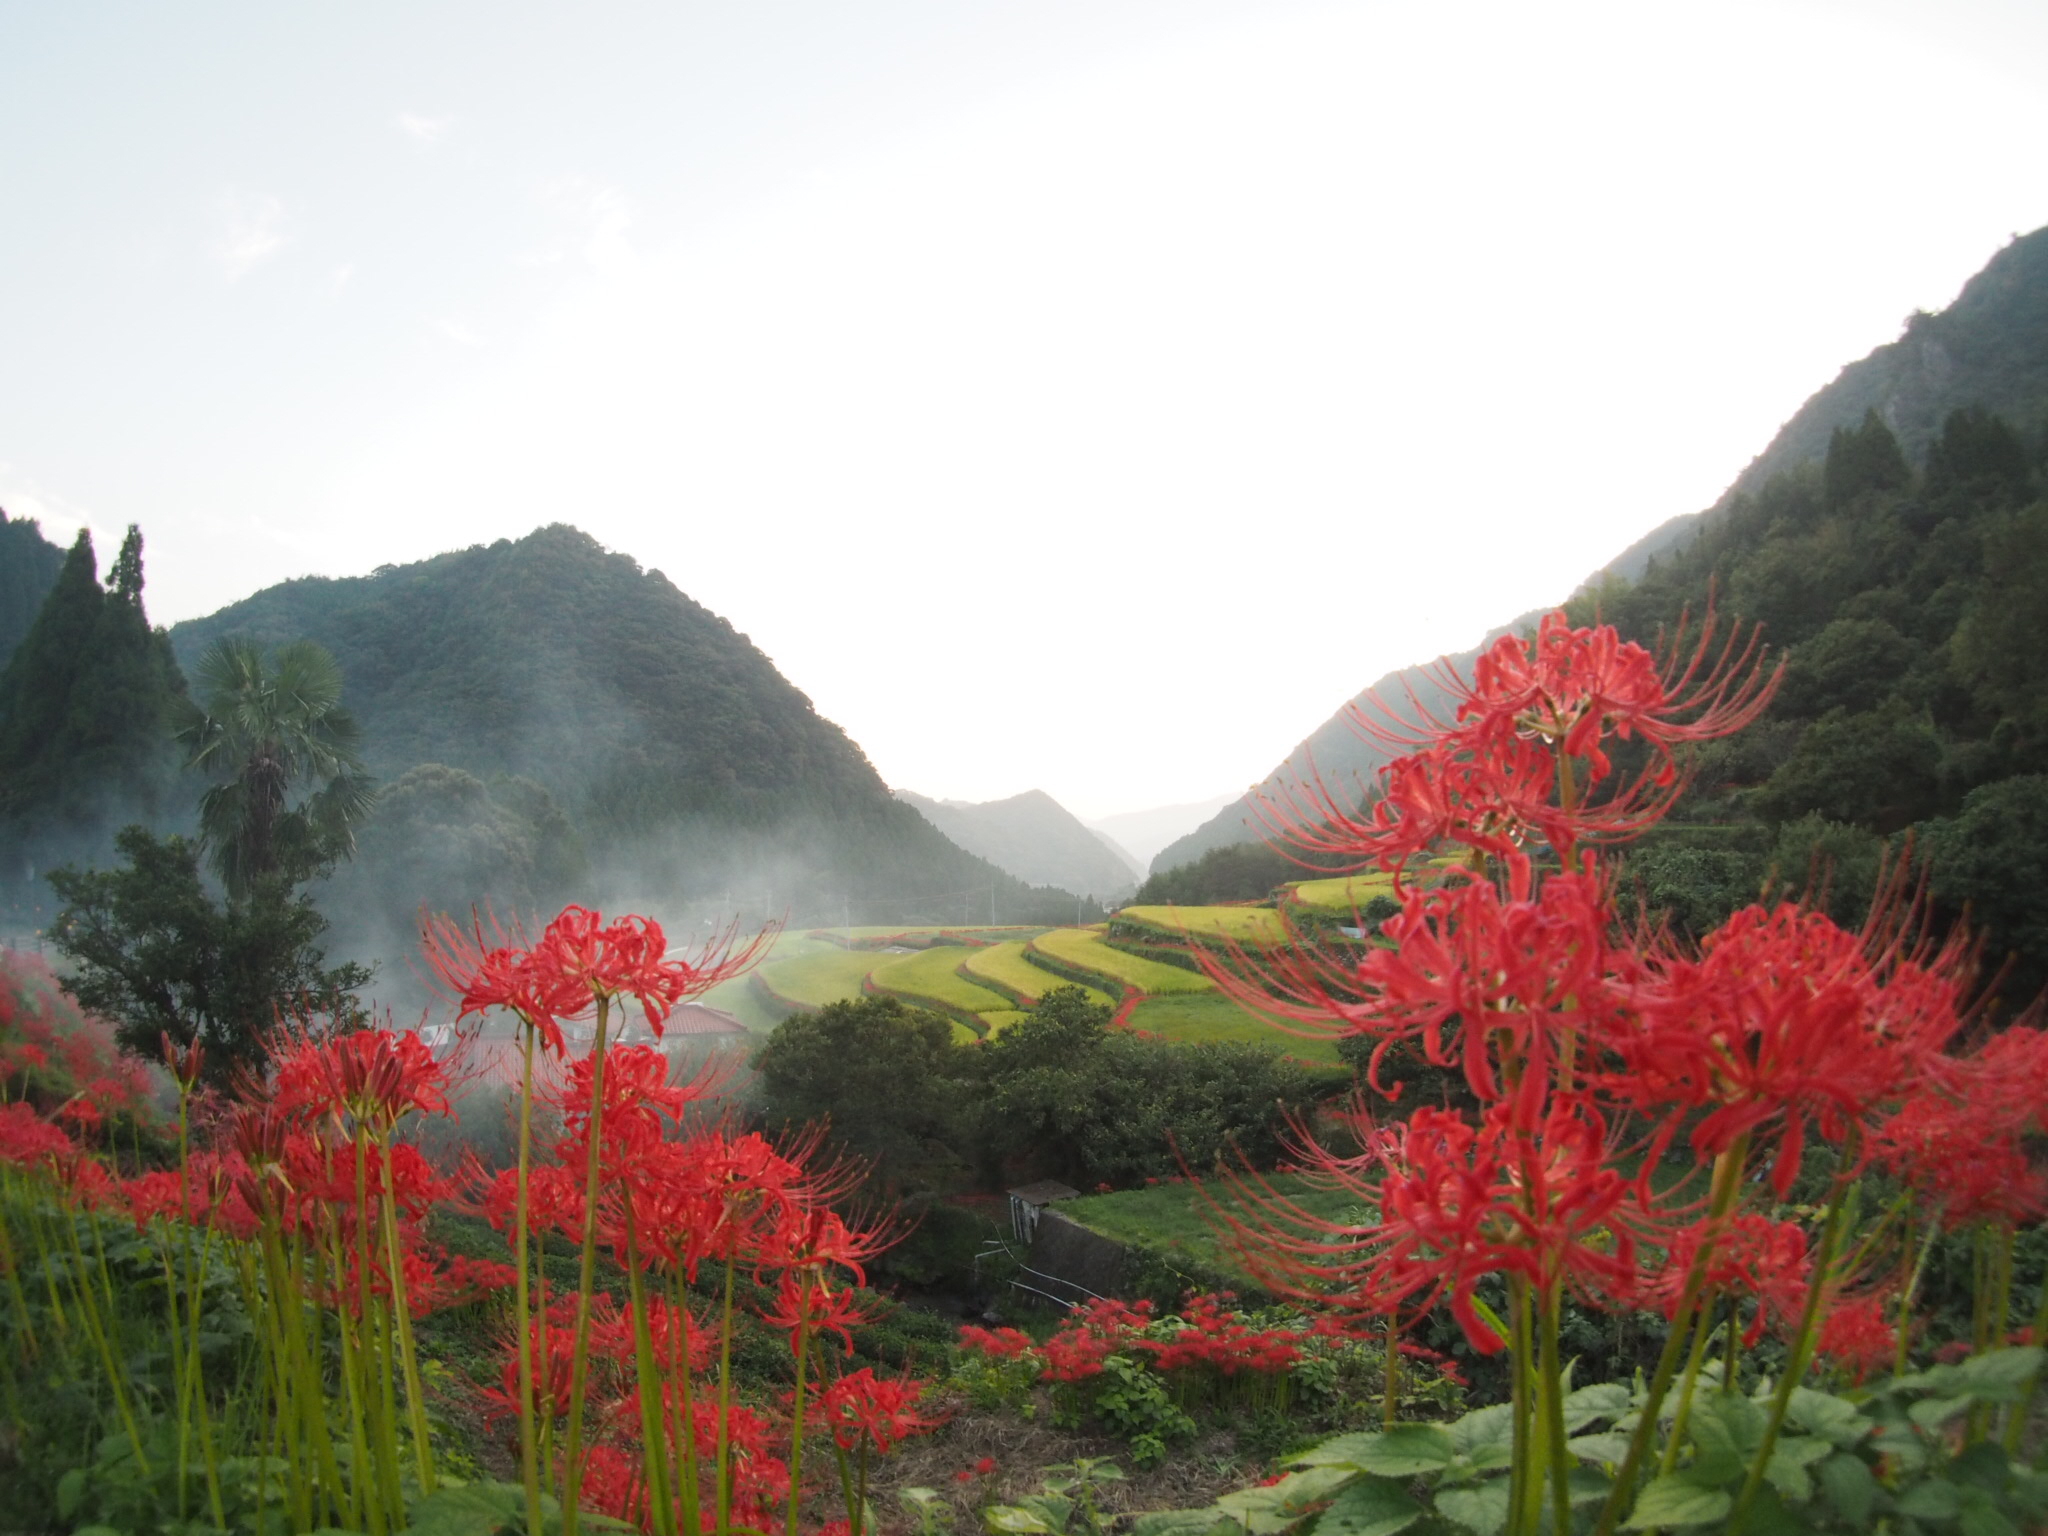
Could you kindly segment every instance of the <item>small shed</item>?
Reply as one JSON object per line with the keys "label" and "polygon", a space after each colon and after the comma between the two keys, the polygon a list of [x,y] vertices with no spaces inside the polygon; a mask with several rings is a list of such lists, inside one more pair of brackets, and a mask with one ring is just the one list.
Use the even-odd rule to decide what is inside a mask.
{"label": "small shed", "polygon": [[1052,1202],[1078,1197],[1079,1191],[1058,1181],[1049,1179],[1008,1190],[1013,1235],[1018,1244],[1028,1248],[1033,1240],[1040,1214]]}

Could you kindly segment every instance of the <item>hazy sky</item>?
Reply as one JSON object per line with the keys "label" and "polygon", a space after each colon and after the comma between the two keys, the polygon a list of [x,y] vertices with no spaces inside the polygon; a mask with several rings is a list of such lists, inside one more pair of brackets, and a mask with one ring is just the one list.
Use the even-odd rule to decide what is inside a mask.
{"label": "hazy sky", "polygon": [[1709,503],[1811,391],[1957,289],[2009,236],[2048,223],[2048,6],[2037,4],[1314,4],[1275,0],[735,0],[687,5],[5,4],[0,17],[0,505],[60,538],[89,523],[106,558],[125,523],[144,527],[152,616],[175,622],[295,574],[353,574],[566,520],[655,568],[752,637],[896,785],[974,800],[1038,787],[1095,816],[1241,788],[1372,678],[1556,599],[1652,525]]}

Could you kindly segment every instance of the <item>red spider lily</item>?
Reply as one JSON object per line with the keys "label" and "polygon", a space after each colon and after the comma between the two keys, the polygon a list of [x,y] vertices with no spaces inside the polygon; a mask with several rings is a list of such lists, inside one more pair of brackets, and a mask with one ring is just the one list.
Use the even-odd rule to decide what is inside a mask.
{"label": "red spider lily", "polygon": [[[1456,702],[1452,721],[1435,718],[1411,693],[1407,720],[1380,706],[1382,719],[1353,707],[1351,727],[1366,740],[1405,753],[1381,773],[1382,797],[1369,816],[1357,810],[1355,797],[1336,794],[1314,772],[1273,800],[1255,802],[1255,810],[1278,844],[1355,869],[1370,863],[1397,870],[1440,838],[1450,837],[1504,856],[1515,856],[1532,835],[1562,849],[1592,838],[1617,839],[1635,834],[1667,812],[1681,784],[1672,752],[1679,746],[1725,736],[1754,720],[1768,702],[1782,670],[1765,675],[1756,633],[1735,631],[1715,650],[1716,621],[1711,613],[1687,652],[1684,623],[1663,665],[1607,625],[1575,630],[1561,612],[1544,617],[1533,639],[1505,635],[1478,658],[1471,683],[1443,667],[1435,680]],[[1581,792],[1608,779],[1613,767],[1600,743],[1606,733],[1649,743],[1652,760],[1634,781],[1591,802]],[[1585,786],[1558,779],[1559,757],[1585,763]]]}
{"label": "red spider lily", "polygon": [[177,1215],[189,1215],[186,1209],[186,1176],[174,1171],[155,1171],[124,1181],[122,1185],[122,1198],[140,1233],[153,1221]]}
{"label": "red spider lily", "polygon": [[1103,1361],[1112,1355],[1126,1352],[1151,1321],[1153,1308],[1149,1300],[1130,1303],[1099,1297],[1072,1309],[1060,1327],[1043,1345],[1046,1379],[1061,1382],[1081,1380],[1100,1373]]}
{"label": "red spider lily", "polygon": [[1228,1292],[1195,1296],[1182,1308],[1181,1325],[1167,1339],[1142,1341],[1138,1347],[1151,1354],[1161,1372],[1193,1368],[1208,1368],[1228,1377],[1244,1372],[1276,1375],[1290,1370],[1302,1359],[1299,1336],[1283,1328],[1255,1329],[1225,1306]]}
{"label": "red spider lily", "polygon": [[0,1104],[0,1161],[26,1166],[46,1164],[73,1154],[77,1149],[70,1136],[60,1127],[43,1118],[27,1103]]}
{"label": "red spider lily", "polygon": [[1898,1339],[1895,1325],[1897,1312],[1896,1297],[1886,1294],[1873,1293],[1831,1298],[1814,1348],[1818,1357],[1832,1362],[1849,1373],[1853,1384],[1860,1386],[1872,1371],[1889,1368],[1896,1358]]}
{"label": "red spider lily", "polygon": [[56,1116],[82,1133],[96,1131],[102,1125],[104,1117],[100,1108],[91,1098],[81,1095],[65,1101],[56,1111]]}
{"label": "red spider lily", "polygon": [[2011,1229],[2048,1215],[2048,1175],[2035,1168],[2011,1127],[2001,1125],[1995,1106],[1973,1102],[1974,1095],[1959,1103],[1928,1091],[1914,1096],[1882,1128],[1874,1140],[1875,1160],[1913,1187],[1943,1225],[1956,1231],[1985,1221]]}
{"label": "red spider lily", "polygon": [[1738,1211],[1719,1219],[1706,1217],[1673,1231],[1662,1267],[1643,1275],[1638,1300],[1659,1310],[1668,1321],[1676,1322],[1692,1271],[1703,1247],[1709,1255],[1699,1281],[1703,1290],[1754,1297],[1760,1302],[1745,1333],[1745,1342],[1753,1345],[1761,1335],[1767,1311],[1796,1316],[1808,1283],[1811,1261],[1806,1233],[1796,1224]]}
{"label": "red spider lily", "polygon": [[853,1291],[845,1287],[834,1288],[803,1272],[785,1272],[778,1281],[776,1302],[761,1312],[762,1321],[789,1334],[792,1350],[796,1350],[799,1338],[816,1337],[828,1332],[838,1333],[848,1356],[855,1350],[849,1329],[869,1321]]}
{"label": "red spider lily", "polygon": [[415,1031],[393,1032],[372,1029],[321,1040],[303,1037],[273,1053],[272,1102],[286,1115],[352,1117],[360,1122],[386,1129],[409,1113],[448,1114],[444,1071]]}
{"label": "red spider lily", "polygon": [[916,1412],[925,1384],[912,1380],[887,1380],[875,1377],[871,1369],[864,1368],[839,1378],[820,1394],[819,1407],[822,1420],[829,1427],[839,1448],[850,1451],[864,1442],[886,1456],[899,1440],[930,1432],[938,1423]]}
{"label": "red spider lily", "polygon": [[961,1348],[980,1353],[992,1359],[1009,1359],[1018,1358],[1035,1347],[1029,1335],[1018,1329],[1006,1327],[990,1330],[971,1325],[965,1325],[960,1328],[958,1343]]}
{"label": "red spider lily", "polygon": [[1637,1200],[1635,1186],[1608,1164],[1605,1121],[1579,1096],[1559,1096],[1534,1128],[1520,1125],[1510,1104],[1495,1105],[1477,1126],[1446,1110],[1418,1109],[1407,1122],[1382,1130],[1363,1122],[1368,1151],[1355,1159],[1320,1153],[1319,1173],[1380,1212],[1373,1224],[1338,1230],[1267,1185],[1239,1179],[1235,1191],[1251,1215],[1225,1214],[1243,1260],[1265,1284],[1279,1292],[1363,1312],[1414,1318],[1446,1300],[1473,1348],[1490,1355],[1508,1343],[1474,1306],[1475,1287],[1489,1274],[1521,1274],[1543,1295],[1563,1285],[1611,1299],[1627,1299],[1634,1290],[1636,1241],[1659,1235],[1659,1220]]}
{"label": "red spider lily", "polygon": [[[1702,1157],[1717,1155],[1745,1134],[1774,1133],[1778,1144],[1772,1183],[1782,1199],[1799,1173],[1807,1122],[1832,1141],[1843,1142],[1907,1087],[1938,1068],[1939,1054],[1960,1027],[1959,1000],[1968,976],[1960,941],[1920,959],[1870,954],[1869,936],[1846,933],[1821,914],[1783,903],[1772,911],[1753,906],[1737,913],[1705,941],[1700,958],[1658,958],[1634,994],[1641,1024],[1609,1041],[1628,1070],[1605,1078],[1614,1094],[1652,1113],[1677,1107],[1709,1111],[1691,1128],[1691,1143]],[[1675,1132],[1677,1117],[1666,1115],[1663,1138]]]}

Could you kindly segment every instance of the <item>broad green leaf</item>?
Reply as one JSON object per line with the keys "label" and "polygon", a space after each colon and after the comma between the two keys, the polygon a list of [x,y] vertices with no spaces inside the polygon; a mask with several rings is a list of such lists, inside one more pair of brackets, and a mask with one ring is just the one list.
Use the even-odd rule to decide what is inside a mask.
{"label": "broad green leaf", "polygon": [[1440,1470],[1451,1462],[1457,1451],[1451,1436],[1442,1426],[1430,1424],[1399,1424],[1377,1436],[1367,1436],[1352,1464],[1377,1475],[1399,1477]]}
{"label": "broad green leaf", "polygon": [[2003,1402],[2017,1401],[2022,1389],[2040,1372],[2045,1352],[2040,1346],[2018,1346],[1995,1349],[1961,1362],[1956,1368],[1964,1390],[1984,1401]]}
{"label": "broad green leaf", "polygon": [[1775,1449],[1765,1469],[1765,1479],[1787,1499],[1795,1503],[1806,1503],[1813,1497],[1814,1489],[1812,1480],[1804,1466],[1777,1453]]}
{"label": "broad green leaf", "polygon": [[492,1536],[502,1528],[523,1525],[525,1510],[523,1489],[515,1484],[490,1482],[443,1486],[414,1507],[408,1532],[413,1536]]}
{"label": "broad green leaf", "polygon": [[1511,1405],[1501,1404],[1478,1409],[1465,1415],[1450,1425],[1449,1430],[1456,1454],[1470,1458],[1481,1451],[1502,1446],[1512,1447],[1513,1418]]}
{"label": "broad green leaf", "polygon": [[1234,1530],[1234,1524],[1220,1516],[1212,1506],[1200,1509],[1157,1511],[1138,1516],[1130,1529],[1130,1536],[1209,1536],[1213,1532]]}
{"label": "broad green leaf", "polygon": [[1396,1484],[1369,1477],[1359,1479],[1340,1491],[1316,1522],[1313,1536],[1393,1536],[1415,1522],[1422,1515],[1422,1508],[1406,1490]]}
{"label": "broad green leaf", "polygon": [[1934,1430],[1953,1418],[1969,1410],[1973,1400],[1965,1396],[1928,1397],[1912,1404],[1907,1413],[1913,1423],[1923,1429]]}
{"label": "broad green leaf", "polygon": [[1567,1449],[1584,1460],[1610,1465],[1618,1465],[1626,1458],[1630,1437],[1613,1431],[1599,1434],[1575,1437],[1567,1440]]}
{"label": "broad green leaf", "polygon": [[1614,1419],[1627,1412],[1633,1402],[1629,1390],[1619,1383],[1597,1383],[1574,1390],[1564,1400],[1563,1407],[1566,1429],[1574,1431],[1600,1419]]}
{"label": "broad green leaf", "polygon": [[85,1482],[85,1469],[74,1467],[64,1473],[57,1483],[56,1498],[59,1516],[68,1521],[75,1515],[82,1498]]}
{"label": "broad green leaf", "polygon": [[1962,1510],[1958,1520],[1958,1529],[1965,1536],[2022,1536],[2019,1527],[1999,1508],[1996,1499],[1983,1488],[1967,1487],[1962,1490]]}
{"label": "broad green leaf", "polygon": [[2008,1487],[2010,1469],[2009,1460],[2003,1446],[1997,1442],[1986,1440],[1967,1448],[1950,1463],[1946,1473],[1952,1480],[1996,1493],[2003,1492]]}
{"label": "broad green leaf", "polygon": [[1497,1536],[1505,1527],[1509,1511],[1509,1488],[1506,1478],[1498,1478],[1473,1486],[1438,1490],[1434,1502],[1438,1513],[1480,1536]]}
{"label": "broad green leaf", "polygon": [[1286,1458],[1286,1464],[1294,1466],[1360,1466],[1359,1458],[1379,1437],[1378,1433],[1352,1432],[1333,1437]]}
{"label": "broad green leaf", "polygon": [[1605,1473],[1597,1469],[1588,1467],[1571,1468],[1567,1477],[1569,1499],[1573,1506],[1606,1499],[1613,1485],[1613,1479]]}
{"label": "broad green leaf", "polygon": [[986,1511],[984,1518],[987,1529],[993,1532],[1006,1533],[1010,1536],[1057,1536],[1058,1528],[1047,1523],[1041,1515],[1017,1506],[997,1505]]}
{"label": "broad green leaf", "polygon": [[1679,1475],[1665,1475],[1657,1478],[1643,1489],[1625,1525],[1626,1529],[1645,1529],[1658,1526],[1680,1526],[1710,1523],[1724,1519],[1732,1509],[1733,1500],[1726,1490],[1703,1488]]}
{"label": "broad green leaf", "polygon": [[1817,1472],[1820,1485],[1830,1503],[1845,1523],[1853,1529],[1867,1529],[1878,1490],[1874,1477],[1866,1464],[1858,1458],[1837,1452],[1819,1465]]}
{"label": "broad green leaf", "polygon": [[1918,1483],[1904,1491],[1898,1498],[1897,1507],[1900,1512],[1918,1520],[1945,1520],[1955,1518],[1961,1511],[1960,1492],[1955,1485],[1941,1479],[1930,1479]]}
{"label": "broad green leaf", "polygon": [[1299,1513],[1285,1508],[1283,1499],[1272,1488],[1256,1487],[1224,1495],[1216,1501],[1215,1507],[1254,1536],[1270,1536],[1297,1522],[1301,1517]]}
{"label": "broad green leaf", "polygon": [[1323,1466],[1304,1469],[1287,1475],[1263,1490],[1277,1498],[1283,1508],[1298,1515],[1312,1505],[1326,1500],[1359,1475],[1351,1467]]}

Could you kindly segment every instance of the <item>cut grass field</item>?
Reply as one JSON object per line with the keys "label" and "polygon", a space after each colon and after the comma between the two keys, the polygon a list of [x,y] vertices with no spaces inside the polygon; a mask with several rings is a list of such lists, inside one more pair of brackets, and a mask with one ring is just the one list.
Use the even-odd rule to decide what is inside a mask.
{"label": "cut grass field", "polygon": [[1130,1014],[1129,1026],[1178,1042],[1233,1041],[1275,1046],[1285,1055],[1318,1064],[1341,1065],[1334,1039],[1304,1038],[1280,1030],[1246,1011],[1220,992],[1202,994],[1148,998],[1139,1002]]}
{"label": "cut grass field", "polygon": [[1221,937],[1245,944],[1266,944],[1282,941],[1287,935],[1278,913],[1271,908],[1228,906],[1136,906],[1123,908],[1116,916],[1156,929],[1169,938],[1178,938],[1184,934],[1200,937]]}
{"label": "cut grass field", "polygon": [[874,989],[903,997],[906,1003],[926,999],[972,1014],[1011,1009],[1013,999],[957,975],[957,968],[969,952],[958,946],[942,946],[905,955],[867,955]]}
{"label": "cut grass field", "polygon": [[[1073,984],[1030,962],[1025,956],[1025,943],[1009,942],[998,945],[963,951],[963,964],[971,976],[995,990],[1016,999],[1023,998],[1038,999],[1054,987]],[[1113,1007],[1115,1001],[1107,994],[1095,988],[1085,988],[1091,1003]]]}
{"label": "cut grass field", "polygon": [[[1086,1227],[1118,1241],[1183,1253],[1199,1262],[1250,1279],[1216,1231],[1220,1221],[1207,1202],[1209,1196],[1227,1210],[1233,1208],[1228,1186],[1212,1180],[1206,1190],[1190,1182],[1176,1182],[1061,1201],[1055,1209]],[[1267,1178],[1273,1188],[1325,1220],[1339,1223],[1360,1210],[1356,1197],[1323,1188],[1298,1175],[1272,1175]]]}
{"label": "cut grass field", "polygon": [[1212,984],[1200,974],[1123,953],[1108,946],[1097,929],[1057,929],[1032,940],[1029,948],[1085,972],[1109,978],[1146,993],[1167,994],[1197,993],[1212,990]]}

